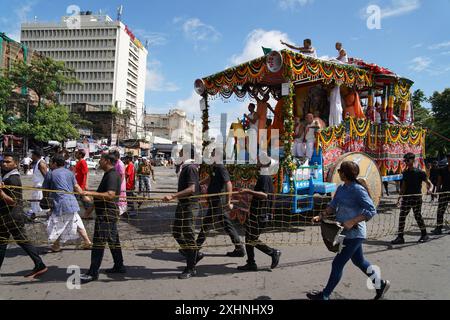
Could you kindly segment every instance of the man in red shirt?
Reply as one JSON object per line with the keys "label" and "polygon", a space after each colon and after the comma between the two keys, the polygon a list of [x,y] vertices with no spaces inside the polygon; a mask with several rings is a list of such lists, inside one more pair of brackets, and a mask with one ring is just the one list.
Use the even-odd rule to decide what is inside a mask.
{"label": "man in red shirt", "polygon": [[[76,165],[75,166],[75,174],[76,180],[78,184],[83,191],[87,191],[87,180],[89,172],[89,170],[86,162],[84,159],[86,155],[85,151],[83,150],[78,150],[75,154],[76,159],[78,160]],[[94,208],[91,203],[82,200],[83,205],[85,209],[84,219],[85,218],[89,218],[91,215]]]}
{"label": "man in red shirt", "polygon": [[134,197],[135,185],[135,169],[133,161],[131,156],[127,156],[125,160],[125,164],[126,168],[125,167],[126,186],[126,190],[128,202],[128,208],[129,216],[135,216],[136,214],[134,210],[135,209],[134,202],[130,200],[130,199]]}
{"label": "man in red shirt", "polygon": [[75,156],[78,161],[76,165],[75,166],[75,176],[78,184],[83,191],[86,191],[87,185],[87,179],[89,171],[86,161],[84,159],[86,154],[84,150],[80,150],[76,152]]}

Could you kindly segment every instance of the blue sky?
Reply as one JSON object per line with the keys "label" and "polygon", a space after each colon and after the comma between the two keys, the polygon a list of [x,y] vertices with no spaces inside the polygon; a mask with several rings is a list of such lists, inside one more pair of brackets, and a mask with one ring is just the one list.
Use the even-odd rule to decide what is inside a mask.
{"label": "blue sky", "polygon": [[[193,92],[193,83],[195,79],[215,73],[227,67],[262,55],[261,46],[281,49],[279,42],[281,38],[301,45],[303,38],[311,38],[320,56],[335,56],[334,42],[341,41],[351,57],[357,57],[390,68],[397,73],[416,81],[414,89],[421,88],[429,95],[450,86],[450,0],[343,0],[339,1],[323,0],[236,0],[221,1],[207,0],[126,1],[106,0],[89,1],[1,0],[0,30],[17,37],[21,21],[33,20],[36,15],[39,21],[58,21],[70,4],[78,5],[82,10],[101,11],[115,17],[117,6],[124,5],[123,20],[143,42],[150,40],[146,100],[148,112],[166,112],[169,108],[180,107],[199,117],[198,98]],[[382,14],[381,29],[369,30],[367,26],[366,8],[371,4],[379,5]],[[215,103],[213,112],[230,111],[234,116],[245,109],[242,103],[233,99],[227,104]]]}

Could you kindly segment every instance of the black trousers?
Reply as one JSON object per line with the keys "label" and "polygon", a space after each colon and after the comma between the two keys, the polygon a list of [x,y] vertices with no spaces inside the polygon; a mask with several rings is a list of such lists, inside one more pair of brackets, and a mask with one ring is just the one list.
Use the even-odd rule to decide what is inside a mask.
{"label": "black trousers", "polygon": [[421,231],[423,236],[427,233],[425,224],[421,213],[422,207],[422,196],[413,196],[411,197],[404,197],[402,201],[400,209],[399,230],[399,236],[403,236],[404,232],[406,219],[412,208],[414,216]]}
{"label": "black trousers", "polygon": [[440,194],[439,197],[439,201],[437,215],[437,227],[442,228],[444,223],[444,215],[447,209],[448,204],[450,200],[450,193],[446,192],[448,193]]}
{"label": "black trousers", "polygon": [[266,228],[266,223],[260,221],[257,214],[251,212],[246,222],[246,232],[245,237],[247,257],[247,264],[255,264],[255,257],[254,248],[256,247],[257,249],[270,256],[274,253],[274,249],[268,246],[262,242],[259,238],[262,229]]}
{"label": "black trousers", "polygon": [[218,226],[224,229],[237,249],[241,249],[242,246],[239,235],[232,222],[229,218],[223,211],[223,207],[224,203],[220,197],[213,197],[209,199],[209,207],[206,215],[202,221],[202,226],[196,242],[199,249],[203,245],[206,239],[207,234],[211,229],[216,230]]}
{"label": "black trousers", "polygon": [[102,262],[106,245],[108,245],[112,255],[115,267],[123,267],[123,258],[117,225],[117,219],[109,219],[105,217],[96,218],[94,230],[93,244],[93,248],[91,252],[91,265],[88,273],[92,276],[98,276],[100,267]]}
{"label": "black trousers", "polygon": [[198,250],[195,239],[195,220],[194,222],[195,213],[198,208],[198,202],[179,202],[175,214],[175,220],[173,226],[173,236],[182,249],[186,252],[187,264],[187,268],[191,270],[195,268],[196,261]]}
{"label": "black trousers", "polygon": [[126,191],[127,199],[127,205],[129,210],[135,210],[135,200],[131,199],[135,197],[135,195],[134,191],[128,190]]}
{"label": "black trousers", "polygon": [[36,267],[44,264],[39,255],[37,250],[29,241],[25,231],[23,217],[14,217],[9,214],[0,214],[0,269],[4,260],[6,253],[7,246],[11,237],[12,237],[17,244],[26,252],[33,261]]}

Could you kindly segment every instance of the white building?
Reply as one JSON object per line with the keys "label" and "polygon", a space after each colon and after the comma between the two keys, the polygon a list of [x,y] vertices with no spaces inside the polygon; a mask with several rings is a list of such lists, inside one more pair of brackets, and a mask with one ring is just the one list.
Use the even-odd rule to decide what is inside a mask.
{"label": "white building", "polygon": [[153,137],[159,137],[170,140],[172,142],[176,142],[180,144],[192,143],[200,148],[202,145],[202,125],[197,121],[188,119],[186,114],[183,110],[173,109],[175,110],[170,110],[168,114],[147,114],[145,117],[145,130],[152,133]]}
{"label": "white building", "polygon": [[132,137],[141,138],[143,133],[144,102],[147,58],[148,52],[142,44],[122,22],[113,20],[107,15],[95,15],[90,12],[82,12],[74,22],[74,16],[64,16],[60,23],[46,23],[34,22],[22,24],[21,33],[21,41],[33,49],[58,61],[64,61],[66,66],[75,70],[75,75],[81,84],[74,84],[65,89],[65,94],[60,97],[60,103],[69,107],[74,103],[86,103],[98,107],[99,111],[109,111],[113,105],[117,107],[121,113],[127,109],[131,111],[130,132]]}

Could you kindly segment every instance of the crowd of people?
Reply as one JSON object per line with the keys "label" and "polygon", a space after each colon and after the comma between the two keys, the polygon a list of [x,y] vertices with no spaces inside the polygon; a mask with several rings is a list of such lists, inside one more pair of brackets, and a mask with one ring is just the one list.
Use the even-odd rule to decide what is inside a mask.
{"label": "crowd of people", "polygon": [[[113,268],[106,270],[107,273],[126,274],[126,269],[122,252],[118,227],[119,217],[130,209],[131,202],[125,199],[134,195],[136,175],[141,182],[141,191],[150,192],[150,176],[154,177],[154,172],[147,158],[139,163],[136,158],[126,157],[123,163],[117,150],[102,154],[99,164],[104,173],[96,192],[87,190],[87,167],[84,161],[85,153],[80,149],[76,155],[78,162],[73,171],[65,168],[66,160],[63,154],[55,154],[47,167],[40,150],[32,152],[33,181],[34,191],[31,201],[37,204],[33,212],[42,212],[41,205],[49,210],[47,232],[52,251],[58,252],[66,241],[83,238],[83,249],[91,249],[91,264],[89,270],[81,276],[82,283],[92,282],[98,279],[105,248],[109,246],[114,262]],[[201,249],[210,230],[220,228],[226,231],[236,248],[226,255],[230,257],[247,257],[246,263],[236,269],[248,272],[258,271],[254,249],[258,249],[270,257],[272,270],[280,264],[281,251],[270,247],[261,241],[259,237],[272,217],[272,210],[274,199],[274,185],[270,169],[279,164],[268,156],[258,159],[259,174],[254,190],[244,189],[239,193],[249,195],[252,199],[245,227],[245,242],[241,241],[238,231],[230,220],[227,212],[233,209],[232,196],[233,189],[230,175],[224,165],[215,163],[209,176],[200,182],[199,165],[195,163],[195,147],[189,144],[180,152],[181,164],[178,179],[178,192],[166,196],[163,200],[168,202],[178,200],[173,227],[173,236],[179,245],[181,254],[186,257],[186,269],[179,275],[179,279],[188,279],[197,275],[196,265],[205,257]],[[338,171],[343,182],[325,211],[312,220],[317,223],[331,216],[344,227],[344,246],[334,259],[329,280],[324,290],[307,294],[310,299],[327,300],[340,281],[345,264],[350,260],[377,285],[376,299],[381,299],[390,287],[390,282],[379,278],[363,255],[363,243],[367,236],[366,223],[378,214],[366,184],[358,178],[359,166],[352,162],[343,162]],[[48,269],[27,237],[24,224],[22,184],[16,156],[4,152],[2,166],[2,180],[0,188],[0,268],[3,262],[10,237],[29,255],[36,266],[27,277],[34,278],[46,273]],[[422,204],[421,185],[426,182],[429,194],[433,193],[433,185],[425,172],[414,167],[414,154],[407,154],[404,159],[408,167],[404,173],[399,199],[400,213],[398,236],[391,244],[399,245],[404,243],[405,219],[412,208],[421,232],[420,243],[427,242],[429,238],[421,213]],[[437,226],[432,234],[439,235],[443,233],[444,217],[449,201],[450,183],[450,154],[447,154],[448,165],[436,172],[436,190],[439,196]],[[200,233],[196,235],[195,225],[201,184],[206,184],[209,208],[203,218]],[[95,210],[95,224],[92,242],[80,216],[80,202],[88,213]],[[51,205],[44,206],[45,199],[51,199]],[[309,120],[313,120],[313,115],[308,115]],[[211,157],[216,160],[214,150]]]}

